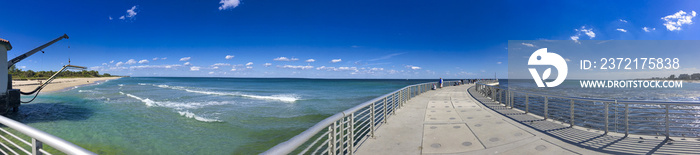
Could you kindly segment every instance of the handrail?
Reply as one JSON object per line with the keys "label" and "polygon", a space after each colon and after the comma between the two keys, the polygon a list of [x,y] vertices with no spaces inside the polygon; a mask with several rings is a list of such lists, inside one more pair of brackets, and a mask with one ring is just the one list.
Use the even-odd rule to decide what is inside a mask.
{"label": "handrail", "polygon": [[569,123],[570,126],[580,126],[604,131],[606,133],[611,132],[624,133],[626,137],[631,133],[645,135],[664,135],[668,138],[673,137],[700,137],[700,124],[695,122],[700,121],[700,102],[682,101],[654,101],[632,100],[620,100],[593,98],[588,98],[554,95],[512,90],[510,89],[487,85],[483,83],[476,83],[476,91],[494,101],[504,105],[509,108],[514,108],[543,117],[545,119],[551,119],[565,123]]}
{"label": "handrail", "polygon": [[[261,154],[288,154],[292,153],[304,144],[309,145],[299,154],[303,154],[309,151],[317,152],[320,150],[328,154],[352,154],[356,148],[355,144],[367,139],[368,136],[374,137],[374,131],[378,125],[384,124],[389,116],[411,98],[432,89],[432,85],[438,85],[437,81],[418,84],[410,85],[373,99],[331,116],[323,120],[296,136],[271,148]],[[446,87],[460,81],[445,81]],[[317,137],[313,142],[308,140]],[[329,130],[325,133],[322,133],[323,130]]]}
{"label": "handrail", "polygon": [[[96,154],[74,144],[52,135],[19,122],[13,120],[3,116],[0,116],[0,123],[8,127],[18,131],[32,138],[32,154],[44,154],[41,152],[45,152],[42,148],[42,144],[46,144],[54,148],[67,154],[78,155],[91,155]],[[5,140],[11,143],[11,141]],[[14,137],[18,137],[13,135],[12,135]],[[21,147],[17,149],[22,149]]]}

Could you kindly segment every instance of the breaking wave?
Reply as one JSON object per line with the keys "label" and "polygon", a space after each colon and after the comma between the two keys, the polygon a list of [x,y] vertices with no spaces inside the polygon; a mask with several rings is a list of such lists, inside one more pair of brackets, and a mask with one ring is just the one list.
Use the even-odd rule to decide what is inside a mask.
{"label": "breaking wave", "polygon": [[183,109],[195,109],[207,106],[229,104],[229,102],[219,102],[215,101],[201,102],[169,102],[171,101],[160,102],[154,101],[148,98],[144,98],[130,94],[126,93],[120,91],[119,93],[138,100],[145,104],[148,107],[163,107],[175,109],[182,116],[195,119],[199,121],[206,122],[224,122],[216,119],[202,117]]}
{"label": "breaking wave", "polygon": [[181,90],[189,92],[204,94],[213,95],[220,95],[237,96],[246,97],[256,99],[272,100],[276,100],[286,102],[294,102],[298,100],[300,100],[300,98],[295,95],[277,95],[267,96],[253,95],[245,94],[234,92],[224,92],[206,91],[196,90],[186,89],[185,87],[175,86],[164,85],[164,84],[159,85],[153,84],[153,86],[172,89]]}

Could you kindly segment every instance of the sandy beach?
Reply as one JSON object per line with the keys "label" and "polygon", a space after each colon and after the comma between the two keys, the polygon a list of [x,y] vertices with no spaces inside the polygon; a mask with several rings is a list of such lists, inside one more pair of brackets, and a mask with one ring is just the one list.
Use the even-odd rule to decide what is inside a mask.
{"label": "sandy beach", "polygon": [[[97,77],[93,78],[62,78],[54,80],[49,84],[41,91],[42,93],[59,91],[64,89],[82,85],[92,84],[96,82],[115,79],[122,78],[120,77]],[[22,81],[13,80],[12,84],[13,89],[19,89],[24,92],[28,92],[33,90],[40,86],[40,81],[45,83],[45,80],[28,80],[30,81],[20,80]]]}

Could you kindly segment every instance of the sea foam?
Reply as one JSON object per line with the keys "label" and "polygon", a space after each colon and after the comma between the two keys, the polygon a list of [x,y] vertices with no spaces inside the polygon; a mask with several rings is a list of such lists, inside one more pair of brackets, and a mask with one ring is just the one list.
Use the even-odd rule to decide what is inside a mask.
{"label": "sea foam", "polygon": [[162,84],[160,85],[153,84],[153,86],[172,89],[181,90],[189,92],[196,93],[212,95],[218,95],[237,96],[246,97],[250,98],[268,100],[277,100],[285,102],[294,102],[298,100],[300,100],[300,98],[295,95],[284,94],[282,95],[262,96],[258,95],[252,95],[234,92],[227,92],[205,91],[188,89],[184,87],[176,86],[171,86]]}
{"label": "sea foam", "polygon": [[188,118],[192,118],[199,121],[206,122],[224,122],[217,119],[208,118],[199,116],[193,113],[182,109],[195,109],[200,108],[206,106],[217,105],[230,104],[227,102],[219,102],[215,101],[205,102],[160,102],[154,101],[148,98],[144,98],[123,92],[118,92],[121,94],[138,100],[145,104],[148,107],[163,107],[175,109],[180,115]]}

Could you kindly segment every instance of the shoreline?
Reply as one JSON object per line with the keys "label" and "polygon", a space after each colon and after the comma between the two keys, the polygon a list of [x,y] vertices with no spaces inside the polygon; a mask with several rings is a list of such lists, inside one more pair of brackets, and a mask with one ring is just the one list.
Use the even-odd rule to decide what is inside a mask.
{"label": "shoreline", "polygon": [[[86,77],[84,78],[62,78],[54,80],[44,88],[41,92],[46,93],[57,92],[69,90],[74,87],[79,86],[94,84],[98,82],[116,79],[122,78],[120,77]],[[44,80],[27,80],[29,81],[20,80],[22,81],[14,80],[12,82],[12,89],[19,89],[24,92],[32,91],[33,90],[40,86],[40,81],[46,81]]]}

